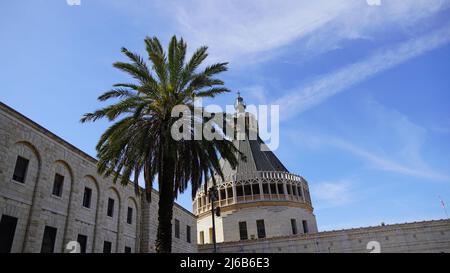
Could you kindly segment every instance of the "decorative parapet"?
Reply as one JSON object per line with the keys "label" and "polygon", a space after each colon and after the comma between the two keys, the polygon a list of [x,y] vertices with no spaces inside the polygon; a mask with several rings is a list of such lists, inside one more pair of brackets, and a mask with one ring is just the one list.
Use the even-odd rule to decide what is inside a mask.
{"label": "decorative parapet", "polygon": [[[257,172],[236,174],[227,177],[223,180],[217,176],[217,187],[219,195],[219,200],[215,202],[215,206],[223,207],[238,204],[254,202],[269,201],[286,201],[304,204],[312,208],[311,200],[307,181],[302,177],[298,175],[286,172],[270,171],[255,171]],[[197,193],[193,206],[194,214],[198,215],[209,212],[211,205],[203,189]],[[208,187],[212,187],[212,182],[208,181]]]}
{"label": "decorative parapet", "polygon": [[[217,245],[219,252],[317,252],[369,252],[365,244],[378,238],[384,240],[382,246],[382,252],[448,252],[450,249],[450,219],[441,219],[439,220],[430,220],[414,222],[391,224],[336,230],[324,231],[313,233],[244,240],[224,242]],[[212,252],[212,244],[197,245],[200,253]]]}

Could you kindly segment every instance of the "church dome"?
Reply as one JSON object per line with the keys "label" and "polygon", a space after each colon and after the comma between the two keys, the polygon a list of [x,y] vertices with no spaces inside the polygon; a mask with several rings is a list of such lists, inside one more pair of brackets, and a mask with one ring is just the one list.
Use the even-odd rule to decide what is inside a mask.
{"label": "church dome", "polygon": [[[247,216],[242,211],[252,208],[252,217],[258,217],[263,218],[273,214],[272,221],[278,221],[277,217],[283,217],[280,221],[288,222],[301,216],[305,216],[299,222],[307,218],[311,222],[312,230],[316,229],[316,225],[307,181],[301,176],[291,173],[287,169],[274,153],[268,149],[258,134],[254,137],[250,134],[244,134],[243,138],[232,141],[241,154],[238,158],[237,168],[232,168],[228,162],[222,159],[220,163],[224,177],[223,181],[218,175],[215,176],[218,193],[218,200],[214,203],[214,207],[220,207],[223,215],[222,224],[226,225],[225,221],[234,223],[230,224],[234,227],[239,224],[233,218],[245,220]],[[211,205],[208,194],[202,189],[197,194],[193,203],[193,213],[198,216],[199,229],[204,225],[208,225],[208,220],[201,220],[211,216]],[[246,119],[244,132],[248,132],[248,128],[252,122],[247,121],[254,116],[246,112],[243,98],[238,94],[235,105],[236,113],[234,117],[244,116]],[[218,234],[219,241],[228,241],[225,230],[222,234]],[[271,232],[277,236],[288,235],[286,231],[279,231],[282,233]],[[289,211],[285,216],[281,213],[276,214],[279,209]],[[240,214],[236,211],[241,211],[242,217],[230,216],[231,213]],[[207,188],[213,186],[211,178],[207,184]],[[255,212],[253,208],[261,208]],[[231,234],[232,239],[237,235]]]}

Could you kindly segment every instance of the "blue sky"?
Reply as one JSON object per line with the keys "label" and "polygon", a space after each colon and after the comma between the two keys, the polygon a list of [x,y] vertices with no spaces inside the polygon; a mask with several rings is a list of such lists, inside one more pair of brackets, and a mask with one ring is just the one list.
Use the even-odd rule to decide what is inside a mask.
{"label": "blue sky", "polygon": [[[445,217],[438,196],[450,205],[450,1],[446,0],[382,0],[380,6],[370,6],[364,0],[306,1],[157,1],[81,0],[81,6],[68,6],[65,0],[36,0],[32,1],[0,1],[0,60],[1,100],[94,157],[95,145],[101,133],[109,125],[103,121],[92,124],[79,124],[80,115],[100,107],[95,98],[115,84],[129,79],[113,68],[111,63],[124,59],[120,52],[121,47],[144,54],[144,36],[158,36],[166,45],[173,33],[187,40],[190,52],[200,45],[209,45],[209,62],[230,61],[230,71],[222,76],[230,90],[240,90],[248,104],[280,104],[280,146],[275,152],[291,172],[302,175],[309,181],[319,229],[324,230],[441,218]],[[214,101],[221,105],[232,104],[236,95],[230,92]],[[190,210],[190,192],[179,198],[178,202]]]}

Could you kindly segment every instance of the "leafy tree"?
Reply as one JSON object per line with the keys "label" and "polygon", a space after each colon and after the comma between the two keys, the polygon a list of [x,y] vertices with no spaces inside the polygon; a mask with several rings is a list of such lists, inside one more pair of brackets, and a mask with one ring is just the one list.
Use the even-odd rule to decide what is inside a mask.
{"label": "leafy tree", "polygon": [[[237,163],[237,150],[230,140],[193,140],[186,139],[175,141],[171,135],[171,128],[177,118],[171,116],[172,109],[177,105],[186,105],[192,110],[194,106],[194,98],[211,97],[229,91],[216,75],[227,70],[227,63],[217,63],[200,69],[199,67],[207,57],[207,46],[200,47],[194,52],[189,61],[185,61],[187,44],[173,35],[166,53],[156,37],[145,39],[148,61],[125,48],[121,49],[130,62],[117,62],[112,65],[120,70],[129,74],[134,80],[130,83],[116,83],[113,89],[101,95],[98,100],[102,102],[113,99],[113,104],[84,115],[80,122],[95,121],[102,118],[106,118],[113,123],[102,135],[96,147],[98,155],[98,173],[108,176],[112,175],[115,183],[118,179],[124,185],[129,183],[132,176],[136,191],[139,192],[138,179],[142,172],[145,182],[146,199],[150,202],[153,182],[157,178],[159,191],[158,227],[156,245],[156,252],[171,252],[173,204],[179,193],[183,193],[190,182],[193,198],[200,187],[210,176],[215,183],[214,174],[224,178],[218,161],[222,157],[235,167]],[[195,130],[191,129],[188,134],[194,135]]]}

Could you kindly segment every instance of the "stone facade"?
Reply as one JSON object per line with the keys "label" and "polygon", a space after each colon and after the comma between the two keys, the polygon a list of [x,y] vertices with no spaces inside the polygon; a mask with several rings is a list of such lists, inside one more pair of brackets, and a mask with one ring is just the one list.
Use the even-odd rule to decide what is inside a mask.
{"label": "stone facade", "polygon": [[[264,202],[247,203],[247,208],[244,204],[240,204],[233,209],[221,212],[221,217],[215,217],[216,235],[216,241],[220,243],[225,242],[240,241],[239,223],[245,222],[247,229],[247,235],[249,239],[254,239],[258,238],[257,226],[256,222],[264,219],[265,233],[266,238],[277,237],[293,234],[292,220],[294,223],[296,232],[299,234],[313,232],[317,232],[317,226],[315,216],[311,213],[310,209],[292,206],[294,204],[287,204],[283,205],[283,202],[273,202]],[[199,217],[197,222],[198,244],[209,244],[213,242],[209,231],[212,225],[211,213]],[[203,234],[203,242],[201,240],[202,234]],[[303,225],[306,224],[306,231]]]}
{"label": "stone facade", "polygon": [[[197,252],[197,246],[196,227],[197,223],[196,218],[193,214],[182,207],[176,204],[173,212],[172,229],[173,227],[172,236],[172,252],[177,253],[193,253]],[[154,243],[156,239],[158,223],[158,213],[157,206],[159,198],[157,191],[152,192],[152,202],[149,204],[144,200],[143,206],[141,214],[142,220],[143,234],[147,234],[142,239],[141,245],[142,247],[141,252],[155,252],[155,248]],[[175,233],[175,220],[177,220],[179,224],[179,236],[177,237]],[[190,232],[190,242],[188,242],[187,226],[189,226]]]}
{"label": "stone facade", "polygon": [[[112,178],[104,178],[96,173],[96,160],[37,124],[0,102],[0,216],[14,217],[17,221],[10,252],[41,252],[45,227],[57,228],[54,240],[54,252],[65,252],[66,244],[71,241],[76,241],[79,235],[86,238],[86,252],[103,252],[105,242],[111,242],[111,252],[153,252],[156,237],[158,193],[154,190],[152,203],[148,204],[140,194],[136,194],[133,185],[112,184]],[[180,206],[175,204],[173,226],[175,230],[175,218],[179,225],[180,237],[176,238],[173,231],[173,252],[197,252],[196,216]],[[24,179],[14,177],[19,156],[27,161]],[[62,181],[62,187],[54,190],[57,178]],[[187,225],[190,230],[190,244],[187,237]],[[87,187],[90,191],[90,198],[85,198]],[[84,204],[84,199],[90,199],[89,205]],[[112,212],[108,217],[108,206]]]}
{"label": "stone facade", "polygon": [[[361,228],[322,232],[274,238],[229,242],[218,244],[218,252],[247,253],[368,253],[377,250],[373,248],[379,246],[379,251],[383,253],[439,253],[443,252],[450,253],[450,220],[442,220],[428,221],[400,224]],[[199,245],[199,252],[203,253],[212,252],[213,248],[211,244]]]}
{"label": "stone facade", "polygon": [[[112,252],[154,252],[158,221],[157,216],[158,192],[153,190],[151,203],[147,203],[141,195],[136,193],[132,184],[127,185],[113,184],[112,180],[98,175],[96,169],[96,160],[42,127],[0,102],[0,218],[2,222],[15,221],[10,252],[41,252],[47,228],[53,230],[53,252],[67,252],[66,243],[79,240],[80,234],[86,241],[86,252],[103,252],[108,241]],[[219,186],[219,199],[217,203],[222,209],[220,217],[216,217],[218,252],[251,252],[262,253],[295,252],[327,253],[332,252],[370,252],[370,246],[379,244],[381,252],[450,252],[450,219],[323,232],[318,232],[307,183],[302,177],[282,172],[258,172],[250,177],[236,177]],[[211,225],[211,205],[201,191],[193,204],[195,215],[178,205],[174,206],[173,229],[173,252],[212,252],[210,229]],[[258,239],[257,220],[264,220],[266,238]],[[238,222],[246,222],[247,239],[241,241]],[[26,161],[25,173],[17,168],[20,158]],[[278,186],[265,190],[264,185],[273,183]],[[86,189],[90,189],[90,201],[86,203]],[[291,223],[296,222],[296,236]],[[62,187],[55,187],[57,180]],[[241,196],[238,187],[242,187]]]}
{"label": "stone facade", "polygon": [[[238,95],[235,104],[236,112],[233,117],[235,128],[234,134],[243,136],[232,141],[234,145],[241,153],[238,157],[238,162],[235,168],[222,158],[219,162],[224,176],[215,175],[215,185],[211,178],[208,183],[208,192],[201,188],[196,195],[193,204],[193,211],[197,218],[198,244],[211,243],[213,239],[211,210],[213,204],[215,208],[220,207],[221,216],[215,217],[215,226],[216,242],[226,242],[259,238],[270,238],[302,233],[313,233],[318,231],[308,183],[302,176],[289,172],[282,163],[258,135],[258,128],[255,116],[245,111],[246,106],[242,97]],[[216,188],[216,194],[211,195],[210,190]],[[241,119],[241,126],[238,125]]]}

